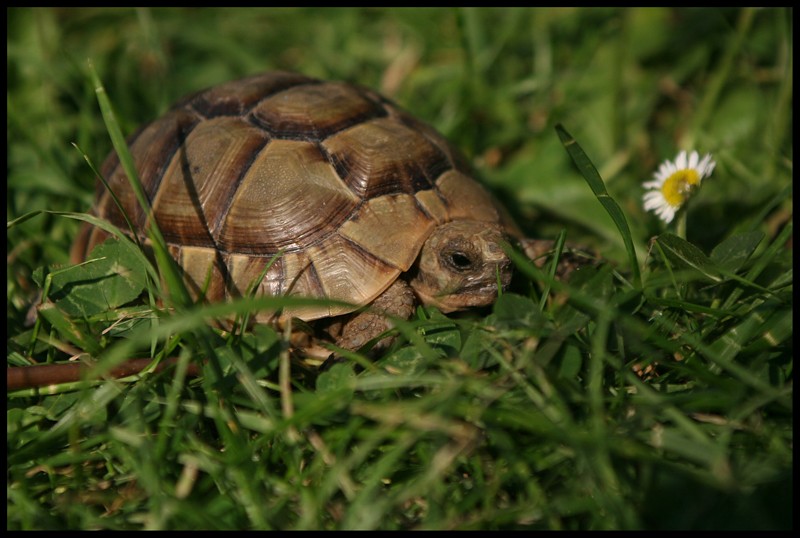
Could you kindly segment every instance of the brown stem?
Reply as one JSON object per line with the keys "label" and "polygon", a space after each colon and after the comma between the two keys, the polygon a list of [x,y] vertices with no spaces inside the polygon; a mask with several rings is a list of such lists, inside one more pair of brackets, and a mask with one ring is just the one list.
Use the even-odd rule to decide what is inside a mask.
{"label": "brown stem", "polygon": [[[70,364],[42,365],[19,367],[7,367],[7,390],[14,390],[52,385],[79,381],[85,378],[85,374],[92,366],[81,363],[74,363]],[[121,378],[136,374],[140,372],[153,362],[149,357],[141,359],[131,359],[110,371],[106,377]],[[160,363],[155,369],[157,373],[177,363],[177,358],[168,358]],[[187,375],[196,376],[200,374],[200,365],[191,362],[187,369]]]}

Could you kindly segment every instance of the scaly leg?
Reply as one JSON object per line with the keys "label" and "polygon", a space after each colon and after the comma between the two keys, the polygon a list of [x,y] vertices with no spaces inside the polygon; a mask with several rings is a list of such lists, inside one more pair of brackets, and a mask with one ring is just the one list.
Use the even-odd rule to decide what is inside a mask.
{"label": "scaly leg", "polygon": [[[416,300],[414,293],[406,281],[398,279],[372,303],[366,311],[355,314],[344,323],[341,334],[337,340],[337,345],[350,350],[357,350],[372,339],[389,329],[393,327],[392,321],[383,314],[404,319],[410,318],[414,311]],[[386,337],[378,342],[372,350],[378,350],[387,348],[394,338]]]}

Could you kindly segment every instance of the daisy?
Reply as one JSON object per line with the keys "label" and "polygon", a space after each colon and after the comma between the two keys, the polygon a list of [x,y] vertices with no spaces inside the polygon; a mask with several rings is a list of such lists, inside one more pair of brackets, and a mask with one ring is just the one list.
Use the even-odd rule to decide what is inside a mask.
{"label": "daisy", "polygon": [[649,190],[643,196],[645,210],[654,212],[668,224],[672,221],[676,213],[686,201],[690,195],[700,184],[701,180],[711,175],[716,163],[711,158],[711,154],[706,154],[701,161],[699,155],[695,150],[687,156],[687,151],[681,151],[674,162],[668,160],[662,163],[654,176],[654,180],[648,181],[643,184],[644,188]]}

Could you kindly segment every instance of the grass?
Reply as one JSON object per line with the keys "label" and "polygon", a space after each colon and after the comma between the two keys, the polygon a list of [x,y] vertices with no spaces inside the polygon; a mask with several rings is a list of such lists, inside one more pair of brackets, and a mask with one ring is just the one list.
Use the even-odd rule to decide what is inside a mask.
{"label": "grass", "polygon": [[[82,352],[92,357],[97,375],[132,357],[175,358],[174,367],[117,380],[80,382],[7,393],[7,529],[788,529],[793,523],[792,176],[792,16],[786,9],[274,9],[252,10],[154,9],[12,9],[8,11],[7,166],[7,350],[9,366],[62,363]],[[472,160],[482,178],[531,236],[554,238],[565,229],[568,241],[593,247],[610,261],[578,272],[567,284],[553,281],[521,260],[513,293],[506,293],[489,310],[451,317],[425,308],[400,329],[399,343],[374,361],[358,356],[321,370],[289,357],[285,336],[268,327],[222,336],[204,322],[223,310],[245,312],[257,302],[207,307],[180,306],[176,315],[165,316],[134,247],[108,253],[132,271],[103,293],[45,305],[35,326],[25,320],[43,286],[50,298],[64,298],[75,271],[110,271],[101,267],[66,268],[79,221],[67,217],[89,209],[96,179],[85,157],[97,166],[112,148],[86,61],[91,60],[125,134],[157,116],[181,95],[226,80],[277,67],[375,87],[443,132]],[[641,208],[642,182],[681,148],[713,153],[717,168],[688,206],[685,236],[680,237]],[[586,159],[563,145],[557,123],[573,136]],[[603,183],[587,185],[582,175],[593,163]],[[149,300],[130,301],[145,287]]]}

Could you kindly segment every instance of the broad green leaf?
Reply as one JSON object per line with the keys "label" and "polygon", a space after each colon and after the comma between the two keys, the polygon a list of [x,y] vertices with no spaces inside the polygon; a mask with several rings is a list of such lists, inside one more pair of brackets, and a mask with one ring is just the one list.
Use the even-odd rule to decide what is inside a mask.
{"label": "broad green leaf", "polygon": [[[419,374],[423,372],[427,369],[430,362],[420,350],[416,347],[409,346],[400,348],[376,363],[391,374],[399,374],[410,375]],[[440,350],[434,350],[436,359],[442,358],[443,354]]]}
{"label": "broad green leaf", "polygon": [[721,268],[731,272],[737,271],[748,260],[764,237],[764,233],[760,231],[753,231],[735,235],[723,241],[712,250],[710,258],[720,266]]}
{"label": "broad green leaf", "polygon": [[316,389],[321,392],[329,392],[333,391],[344,390],[352,394],[354,390],[354,381],[356,376],[353,367],[353,363],[347,362],[333,365],[330,369],[320,374],[316,381]]}
{"label": "broad green leaf", "polygon": [[136,247],[128,243],[114,240],[109,240],[94,249],[85,263],[50,272],[52,280],[48,299],[52,301],[65,313],[74,317],[88,317],[118,307],[136,299],[144,289],[146,276],[145,269],[134,251]]}
{"label": "broad green leaf", "polygon": [[573,345],[569,345],[565,348],[558,372],[558,377],[565,379],[576,379],[580,373],[583,363],[583,357],[579,349]]}
{"label": "broad green leaf", "polygon": [[474,369],[479,370],[487,366],[488,360],[488,356],[483,347],[490,345],[490,337],[486,330],[476,326],[473,330],[469,331],[464,339],[464,343],[459,355],[461,359],[471,366]]}
{"label": "broad green leaf", "polygon": [[[462,346],[461,333],[456,324],[441,313],[437,311],[432,311],[430,322],[425,324],[424,336],[425,340],[433,347],[441,348],[447,355],[452,356],[458,353]],[[439,320],[438,323],[433,320]]]}
{"label": "broad green leaf", "polygon": [[528,298],[514,293],[505,293],[494,303],[494,316],[495,320],[499,325],[513,327],[525,326],[525,327],[542,325],[546,321],[541,313],[539,307],[535,302]]}
{"label": "broad green leaf", "polygon": [[667,257],[673,262],[682,267],[693,269],[714,282],[720,282],[721,279],[713,261],[698,248],[687,241],[673,234],[665,233],[658,237],[657,242]]}
{"label": "broad green leaf", "polygon": [[100,347],[97,341],[91,338],[84,337],[84,331],[79,328],[73,320],[68,317],[53,303],[48,302],[44,304],[38,309],[38,313],[53,327],[56,328],[61,336],[92,355],[97,355],[100,351]]}

